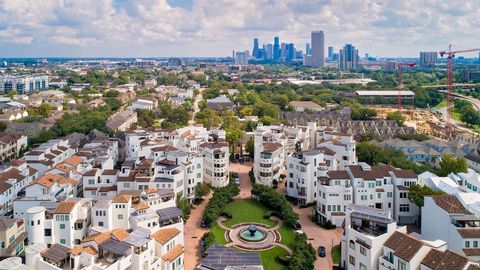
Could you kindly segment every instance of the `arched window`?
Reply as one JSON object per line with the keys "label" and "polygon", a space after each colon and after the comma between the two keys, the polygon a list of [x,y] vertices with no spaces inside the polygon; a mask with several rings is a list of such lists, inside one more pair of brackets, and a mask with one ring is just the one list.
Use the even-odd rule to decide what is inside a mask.
{"label": "arched window", "polygon": [[349,245],[349,246],[351,249],[355,249],[355,244],[353,240],[350,240]]}

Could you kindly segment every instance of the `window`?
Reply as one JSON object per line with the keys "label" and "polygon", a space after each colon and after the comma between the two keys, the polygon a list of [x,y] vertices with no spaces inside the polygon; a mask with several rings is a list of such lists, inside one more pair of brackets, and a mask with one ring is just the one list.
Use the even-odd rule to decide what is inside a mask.
{"label": "window", "polygon": [[118,217],[118,219],[123,219],[123,215],[121,214],[119,214]]}
{"label": "window", "polygon": [[350,240],[349,245],[349,246],[351,249],[355,249],[355,244],[353,240]]}
{"label": "window", "polygon": [[478,248],[478,241],[473,241],[473,246],[474,248]]}
{"label": "window", "polygon": [[89,185],[94,185],[95,184],[95,180],[93,179],[89,179],[88,182]]}
{"label": "window", "polygon": [[387,196],[388,198],[392,198],[393,197],[393,193],[391,192],[387,192]]}
{"label": "window", "polygon": [[351,265],[355,265],[355,257],[354,257],[350,255],[349,258],[349,262]]}
{"label": "window", "polygon": [[104,226],[104,222],[100,222],[99,221],[98,226],[103,227]]}
{"label": "window", "polygon": [[360,253],[365,256],[366,256],[366,251],[367,249],[363,246],[360,245]]}
{"label": "window", "polygon": [[406,264],[404,262],[400,261],[398,261],[398,270],[406,270]]}
{"label": "window", "polygon": [[400,194],[400,198],[404,198],[402,199],[407,198],[407,193],[405,192],[401,192]]}
{"label": "window", "polygon": [[360,263],[359,264],[359,270],[367,270],[366,266],[364,264]]}
{"label": "window", "polygon": [[470,248],[470,241],[465,241],[465,246],[466,248]]}
{"label": "window", "polygon": [[379,198],[380,199],[382,194],[381,193],[377,193],[377,198]]}
{"label": "window", "polygon": [[399,210],[401,211],[399,212],[409,212],[409,204],[400,204]]}
{"label": "window", "polygon": [[62,244],[66,244],[66,240],[64,239],[60,239],[60,243]]}
{"label": "window", "polygon": [[65,229],[65,224],[60,224],[60,229]]}

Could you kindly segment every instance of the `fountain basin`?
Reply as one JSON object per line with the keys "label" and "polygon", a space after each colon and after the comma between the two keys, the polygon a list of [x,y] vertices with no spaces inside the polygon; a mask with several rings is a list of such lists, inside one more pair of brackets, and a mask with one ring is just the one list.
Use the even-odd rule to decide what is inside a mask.
{"label": "fountain basin", "polygon": [[253,228],[245,228],[238,233],[239,239],[245,242],[262,242],[267,237],[267,233],[266,232],[262,230],[257,228],[254,230],[251,229]]}

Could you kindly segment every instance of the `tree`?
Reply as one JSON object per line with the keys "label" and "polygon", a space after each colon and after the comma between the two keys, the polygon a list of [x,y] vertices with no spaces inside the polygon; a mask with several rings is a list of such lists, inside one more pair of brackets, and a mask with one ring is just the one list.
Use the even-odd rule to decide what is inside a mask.
{"label": "tree", "polygon": [[51,111],[51,107],[50,104],[46,103],[42,103],[38,108],[38,113],[43,116],[48,117],[48,115],[49,115]]}
{"label": "tree", "polygon": [[447,155],[441,158],[440,165],[439,175],[442,176],[446,176],[452,173],[467,172],[468,167],[467,163],[465,159],[461,157],[454,157]]}
{"label": "tree", "polygon": [[473,107],[469,106],[465,106],[460,112],[461,116],[460,115],[460,119],[468,125],[471,126],[475,126],[480,125],[480,113],[476,111]]}
{"label": "tree", "polygon": [[200,198],[206,196],[210,193],[210,189],[208,185],[205,183],[198,183],[195,188],[195,196],[196,198]]}
{"label": "tree", "polygon": [[221,125],[222,121],[222,119],[217,111],[210,109],[204,109],[196,114],[195,117],[196,122],[203,125],[205,128],[209,129],[212,127],[217,127]]}
{"label": "tree", "polygon": [[396,121],[399,126],[403,126],[405,119],[405,117],[398,111],[394,111],[396,112],[392,112],[388,113],[386,119],[388,120],[392,120]]}
{"label": "tree", "polygon": [[108,90],[110,91],[106,92],[105,96],[108,97],[118,97],[120,94],[120,92],[116,90]]}
{"label": "tree", "polygon": [[415,184],[410,187],[409,190],[408,194],[408,198],[411,202],[419,207],[423,207],[424,205],[424,197],[427,196],[435,195],[439,195],[443,194],[443,192],[434,190],[427,186],[422,186]]}
{"label": "tree", "polygon": [[8,125],[4,122],[1,122],[0,120],[0,132],[2,132],[6,130],[7,126]]}
{"label": "tree", "polygon": [[177,197],[176,204],[177,208],[181,209],[183,213],[183,219],[186,220],[187,220],[190,214],[191,210],[191,205],[186,199],[181,196],[176,195],[178,196]]}
{"label": "tree", "polygon": [[254,156],[254,151],[255,149],[254,144],[254,140],[252,136],[246,143],[245,147],[247,152],[248,152],[250,157],[253,158]]}
{"label": "tree", "polygon": [[13,90],[9,92],[8,92],[7,96],[11,98],[12,100],[15,96],[19,95],[18,91],[14,90]]}
{"label": "tree", "polygon": [[293,253],[291,257],[291,260],[289,264],[287,269],[292,270],[314,270],[314,265],[316,258],[316,253],[312,245],[307,242],[307,238],[305,234],[299,234],[295,234],[295,239],[293,249]]}

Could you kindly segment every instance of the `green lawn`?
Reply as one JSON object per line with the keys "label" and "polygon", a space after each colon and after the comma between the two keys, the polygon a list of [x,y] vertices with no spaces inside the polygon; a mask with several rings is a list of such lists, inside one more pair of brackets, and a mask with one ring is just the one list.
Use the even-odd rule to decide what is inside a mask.
{"label": "green lawn", "polygon": [[[277,224],[277,222],[269,219],[263,218],[270,210],[257,201],[243,199],[245,200],[236,200],[228,204],[225,208],[225,212],[232,214],[232,218],[224,223],[226,227],[231,227],[236,224],[247,222],[258,222],[273,227]],[[287,268],[278,262],[276,258],[279,255],[288,255],[288,252],[284,249],[280,247],[275,247],[264,251],[259,251],[264,269],[267,270],[283,270]],[[290,247],[293,247],[295,233],[292,229],[284,225],[279,230],[282,239],[282,243]],[[223,245],[227,243],[224,237],[224,230],[215,223],[211,226],[210,231],[214,234],[216,242]]]}
{"label": "green lawn", "polygon": [[262,251],[260,253],[262,264],[265,270],[277,270],[286,269],[286,267],[278,262],[276,259],[277,256],[282,254],[284,255],[288,255],[287,251],[280,247],[275,247],[273,248],[268,250]]}
{"label": "green lawn", "polygon": [[220,244],[225,245],[227,242],[224,235],[225,231],[221,228],[215,223],[213,224],[212,224],[210,228],[210,232],[211,232],[214,234],[215,238],[215,242]]}
{"label": "green lawn", "polygon": [[446,107],[447,106],[447,102],[448,101],[444,100],[442,101],[433,107],[431,108],[434,109],[439,109],[443,107]]}
{"label": "green lawn", "polygon": [[225,212],[232,214],[232,218],[224,223],[227,227],[231,227],[236,224],[248,222],[255,222],[265,224],[273,228],[278,222],[268,219],[264,218],[265,215],[271,211],[256,200],[236,200],[228,204],[225,208]]}
{"label": "green lawn", "polygon": [[333,247],[331,251],[332,256],[332,260],[334,264],[338,264],[340,263],[341,255],[341,250],[340,245],[337,245]]}
{"label": "green lawn", "polygon": [[281,235],[281,243],[282,243],[290,247],[291,248],[293,248],[294,240],[295,236],[295,232],[289,227],[285,225],[281,225],[283,226],[278,230]]}

